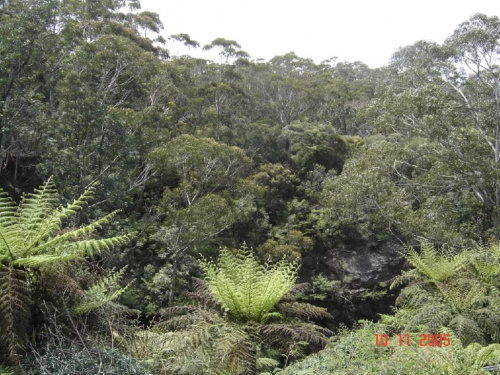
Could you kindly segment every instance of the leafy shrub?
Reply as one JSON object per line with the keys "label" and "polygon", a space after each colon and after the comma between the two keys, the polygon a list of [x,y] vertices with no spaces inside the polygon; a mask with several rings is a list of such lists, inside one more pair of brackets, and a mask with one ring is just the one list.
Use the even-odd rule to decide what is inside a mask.
{"label": "leafy shrub", "polygon": [[445,347],[420,347],[416,336],[410,346],[399,346],[397,337],[390,337],[388,347],[375,346],[375,334],[382,334],[387,327],[383,324],[378,323],[364,322],[363,326],[355,330],[350,331],[346,329],[341,330],[336,340],[319,353],[314,354],[299,362],[293,364],[280,374],[285,375],[353,375],[366,374],[389,375],[399,374],[416,375],[421,374],[440,375],[451,374],[469,375],[492,374],[492,372],[483,370],[483,366],[495,357],[492,353],[500,354],[500,350],[492,346],[484,348],[479,345],[463,348],[462,343],[452,334],[451,346]]}
{"label": "leafy shrub", "polygon": [[33,351],[21,362],[20,371],[21,375],[66,375],[70,374],[77,375],[102,374],[111,375],[146,375],[150,374],[142,363],[138,360],[116,349],[103,349],[93,345],[85,348],[65,342],[60,347],[54,344],[48,345],[39,351]]}

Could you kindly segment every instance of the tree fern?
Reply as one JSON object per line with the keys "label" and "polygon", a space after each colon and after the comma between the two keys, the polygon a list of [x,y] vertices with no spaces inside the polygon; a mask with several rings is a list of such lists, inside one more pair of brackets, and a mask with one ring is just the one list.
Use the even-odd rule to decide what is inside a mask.
{"label": "tree fern", "polygon": [[[294,285],[298,266],[281,261],[274,265],[261,266],[247,249],[238,252],[224,249],[220,252],[219,263],[203,262],[202,266],[207,276],[207,281],[194,279],[195,291],[190,295],[202,304],[199,306],[172,307],[164,311],[171,317],[162,324],[177,329],[170,344],[173,352],[171,370],[175,373],[181,373],[182,364],[193,359],[193,351],[202,350],[206,353],[210,353],[210,368],[213,373],[256,374],[259,366],[275,364],[268,356],[271,348],[276,349],[277,353],[289,353],[292,348],[308,343],[313,343],[321,347],[326,343],[326,336],[331,335],[330,331],[310,322],[303,322],[299,319],[326,319],[331,317],[324,309],[294,300],[295,296],[306,288],[304,284]],[[196,373],[204,373],[200,367]]]}
{"label": "tree fern", "polygon": [[208,262],[203,262],[202,266],[209,284],[209,288],[224,308],[234,315],[237,320],[262,322],[270,318],[269,313],[294,285],[298,266],[282,261],[273,266],[261,266],[251,252],[244,250],[240,252],[235,252],[228,249],[221,249],[218,265]]}
{"label": "tree fern", "polygon": [[472,251],[469,252],[469,258],[472,265],[477,273],[478,277],[489,283],[498,283],[498,279],[500,276],[500,243],[493,243],[488,246],[480,245]]}
{"label": "tree fern", "polygon": [[31,311],[31,301],[26,280],[26,272],[13,267],[0,265],[0,310],[2,318],[0,321],[0,331],[2,334],[2,342],[0,345],[0,350],[6,351],[4,354],[14,363],[18,352],[27,339],[27,329],[29,322]]}
{"label": "tree fern", "polygon": [[91,238],[92,234],[104,224],[109,222],[117,215],[116,211],[94,222],[75,229],[63,230],[63,221],[83,208],[93,194],[93,188],[89,189],[77,199],[65,206],[56,207],[58,195],[51,177],[44,185],[24,197],[18,206],[4,192],[0,192],[0,316],[6,316],[0,326],[2,336],[9,338],[1,343],[0,347],[13,362],[16,349],[26,343],[26,334],[32,302],[30,295],[33,288],[27,281],[33,279],[33,274],[42,275],[45,267],[51,264],[65,262],[111,249],[128,241],[128,236],[120,236],[103,239]]}
{"label": "tree fern", "polygon": [[486,260],[496,259],[496,249],[488,249],[482,246],[478,252],[464,250],[460,253],[452,256],[439,252],[429,244],[423,244],[420,255],[411,249],[407,256],[408,260],[416,268],[395,279],[392,287],[407,284],[401,291],[396,301],[398,308],[395,319],[408,330],[416,329],[417,325],[425,325],[433,332],[441,326],[447,326],[452,328],[457,336],[464,343],[478,342],[482,344],[500,341],[500,298],[492,269],[495,269],[486,265]]}
{"label": "tree fern", "polygon": [[461,252],[455,255],[450,255],[440,252],[432,245],[428,243],[422,243],[421,245],[420,254],[413,249],[409,248],[405,257],[412,266],[421,273],[431,282],[441,282],[455,275],[465,264],[466,256],[465,252]]}

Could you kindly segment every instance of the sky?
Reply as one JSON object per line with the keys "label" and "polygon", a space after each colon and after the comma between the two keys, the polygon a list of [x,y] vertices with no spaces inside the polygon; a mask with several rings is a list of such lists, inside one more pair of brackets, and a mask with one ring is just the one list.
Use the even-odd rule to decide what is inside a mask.
{"label": "sky", "polygon": [[[292,51],[301,57],[313,59],[317,63],[335,57],[340,61],[354,62],[361,61],[373,68],[388,65],[391,56],[397,49],[422,40],[441,43],[452,34],[456,27],[476,13],[483,13],[489,16],[500,16],[500,0],[307,0],[141,0],[142,9],[157,12],[164,26],[162,33],[166,40],[172,34],[186,33],[203,46],[220,37],[237,41],[246,52],[255,60],[260,58],[266,60]],[[206,52],[183,49],[180,44],[168,41],[167,48],[173,56],[185,54],[207,58],[215,58]]]}

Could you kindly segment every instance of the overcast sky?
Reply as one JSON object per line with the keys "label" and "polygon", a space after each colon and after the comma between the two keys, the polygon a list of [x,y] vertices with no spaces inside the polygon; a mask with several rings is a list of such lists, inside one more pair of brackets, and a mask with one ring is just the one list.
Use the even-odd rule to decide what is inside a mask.
{"label": "overcast sky", "polygon": [[[167,37],[173,34],[185,33],[203,45],[219,37],[236,40],[253,59],[262,58],[266,60],[291,51],[302,57],[311,58],[317,63],[335,56],[341,61],[361,61],[374,68],[387,65],[391,55],[400,47],[412,44],[419,40],[433,41],[441,44],[447,36],[451,35],[456,27],[475,13],[500,16],[500,0],[328,0],[171,0],[141,0],[142,10],[150,10],[158,13],[164,25],[163,36]],[[170,42],[167,47],[173,55],[186,53]]]}

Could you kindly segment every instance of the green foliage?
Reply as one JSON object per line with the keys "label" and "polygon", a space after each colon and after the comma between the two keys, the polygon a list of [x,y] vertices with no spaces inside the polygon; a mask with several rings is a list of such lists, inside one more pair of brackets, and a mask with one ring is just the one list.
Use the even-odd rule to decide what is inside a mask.
{"label": "green foliage", "polygon": [[84,295],[81,300],[76,305],[72,307],[71,312],[74,314],[84,314],[105,306],[118,298],[127,290],[130,285],[130,283],[124,287],[119,286],[126,268],[126,267],[116,272],[111,272],[108,276],[104,276],[84,291]]}
{"label": "green foliage", "polygon": [[[478,268],[473,265],[478,263],[478,259],[492,257],[496,252],[496,244],[487,247],[481,247],[479,253],[463,250],[459,253],[452,256],[439,251],[431,245],[423,243],[420,255],[413,250],[408,251],[407,259],[415,269],[404,273],[395,279],[391,287],[407,284],[401,291],[396,301],[396,318],[406,331],[414,330],[420,325],[427,325],[430,329],[435,331],[443,326],[452,328],[459,339],[466,344],[477,342],[482,344],[497,342],[500,338],[499,323],[500,325],[499,298],[497,291],[498,279],[485,278],[477,274]],[[491,275],[491,268],[486,268],[486,275]]]}
{"label": "green foliage", "polygon": [[413,248],[408,248],[405,256],[409,263],[414,267],[431,282],[442,282],[457,274],[460,269],[465,266],[466,256],[467,256],[466,252],[460,252],[454,255],[448,255],[438,251],[435,246],[428,243],[422,243],[420,247],[420,253],[417,253]]}
{"label": "green foliage", "polygon": [[342,169],[348,150],[347,142],[341,137],[337,135],[333,126],[324,124],[304,123],[294,122],[284,128],[283,135],[290,144],[290,151],[292,152],[293,158],[299,170],[304,174],[313,169],[315,164],[323,166],[327,170],[334,169],[339,173]]}
{"label": "green foliage", "polygon": [[173,307],[166,310],[168,314],[175,315],[164,323],[177,330],[171,341],[171,363],[167,366],[177,373],[218,373],[225,370],[235,374],[256,374],[259,366],[270,365],[282,355],[287,358],[300,357],[303,348],[309,343],[319,347],[323,346],[330,331],[309,322],[313,319],[329,319],[330,315],[324,309],[296,301],[297,295],[305,291],[305,286],[301,284],[293,286],[298,266],[281,261],[274,265],[261,266],[250,252],[245,248],[239,251],[222,248],[218,264],[205,261],[202,265],[208,281],[195,280],[195,290],[191,296],[202,302],[202,306],[187,306]]}
{"label": "green foliage", "polygon": [[151,372],[140,361],[121,351],[116,349],[104,349],[94,345],[83,348],[68,342],[63,342],[62,345],[51,344],[37,351],[30,353],[22,362],[20,368],[20,374],[25,375],[56,375],[79,374],[94,374],[103,373],[113,375],[147,375]]}
{"label": "green foliage", "polygon": [[77,213],[92,196],[93,189],[88,190],[78,199],[62,207],[54,208],[57,198],[56,191],[51,178],[47,183],[24,198],[18,206],[4,193],[0,193],[0,313],[5,317],[0,326],[1,332],[9,338],[2,344],[1,348],[13,362],[19,349],[25,345],[27,338],[26,333],[29,323],[33,300],[32,291],[38,287],[37,282],[43,279],[44,268],[52,264],[66,262],[111,249],[128,241],[128,236],[120,236],[104,239],[89,239],[90,235],[117,215],[117,211],[83,227],[63,231],[63,220]]}
{"label": "green foliage", "polygon": [[312,280],[312,286],[313,288],[312,293],[309,294],[308,297],[313,299],[324,300],[332,293],[336,291],[340,286],[341,281],[337,280],[329,280],[326,276],[322,274],[317,274],[319,275],[314,276]]}
{"label": "green foliage", "polygon": [[272,317],[271,313],[275,306],[295,284],[297,266],[282,260],[274,265],[261,266],[250,250],[233,251],[223,248],[219,254],[218,264],[211,262],[202,262],[202,266],[209,284],[209,289],[213,293],[224,309],[231,313],[237,321],[247,322],[252,321],[260,323],[264,323]]}
{"label": "green foliage", "polygon": [[63,220],[77,213],[92,196],[94,189],[90,188],[77,199],[63,207],[53,209],[57,198],[55,187],[51,178],[46,184],[25,197],[19,206],[15,207],[14,202],[4,194],[0,198],[1,209],[0,224],[0,263],[31,269],[39,268],[54,262],[63,262],[111,249],[124,243],[129,239],[125,236],[120,236],[107,239],[88,239],[89,236],[104,224],[109,222],[117,215],[118,210],[92,223],[73,230],[62,232],[62,226]]}
{"label": "green foliage", "polygon": [[[490,363],[495,357],[491,353],[498,349],[494,346],[484,348],[479,345],[463,348],[460,340],[452,338],[450,347],[419,347],[419,334],[411,335],[411,346],[399,346],[397,335],[389,337],[389,345],[385,347],[375,345],[375,334],[388,333],[386,324],[365,322],[361,326],[353,330],[341,329],[337,338],[322,351],[292,365],[283,371],[282,374],[293,375],[303,375],[310,374],[327,375],[387,374],[429,374],[440,375],[444,374],[485,375],[490,373],[482,369],[485,363]],[[480,358],[484,358],[485,353],[490,362],[481,362]],[[453,336],[453,332],[445,329],[443,331]]]}

